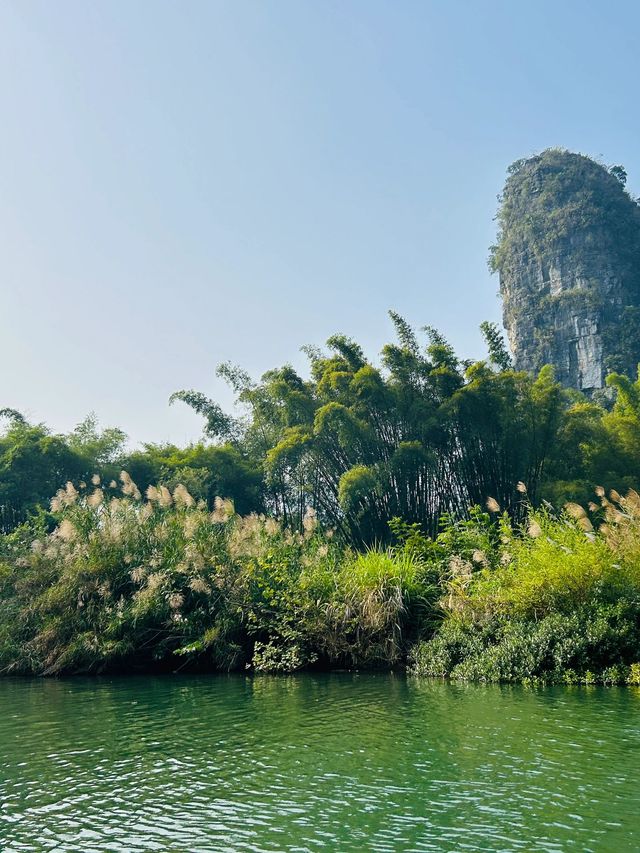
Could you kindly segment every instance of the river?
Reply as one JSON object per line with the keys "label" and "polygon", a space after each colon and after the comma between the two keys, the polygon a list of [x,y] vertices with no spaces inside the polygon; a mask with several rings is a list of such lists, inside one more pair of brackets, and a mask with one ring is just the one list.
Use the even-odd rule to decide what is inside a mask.
{"label": "river", "polygon": [[145,677],[51,680],[0,679],[0,851],[16,851],[206,853],[214,851],[614,851],[640,850],[640,691],[634,688],[528,688],[450,684],[401,676],[339,673],[285,677],[205,676]]}

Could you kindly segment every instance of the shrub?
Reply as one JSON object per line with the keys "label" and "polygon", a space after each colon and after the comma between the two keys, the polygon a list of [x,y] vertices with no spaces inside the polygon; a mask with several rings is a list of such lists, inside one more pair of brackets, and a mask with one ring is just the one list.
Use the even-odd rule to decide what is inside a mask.
{"label": "shrub", "polygon": [[420,642],[409,656],[413,673],[483,681],[530,681],[622,683],[639,676],[633,666],[640,653],[640,498],[632,491],[624,499],[615,493],[606,498],[600,489],[600,505],[592,504],[593,520],[606,519],[597,530],[584,509],[571,504],[560,517],[547,510],[531,513],[523,531],[514,529],[505,517],[502,521],[498,565],[468,571],[462,583],[459,573],[445,580],[444,621],[431,640]]}
{"label": "shrub", "polygon": [[624,683],[630,671],[629,664],[640,648],[640,607],[623,607],[619,605],[579,612],[568,615],[555,613],[537,621],[513,621],[495,620],[482,628],[453,621],[445,624],[433,640],[419,644],[411,654],[410,670],[416,675],[448,675],[455,679],[487,682]]}

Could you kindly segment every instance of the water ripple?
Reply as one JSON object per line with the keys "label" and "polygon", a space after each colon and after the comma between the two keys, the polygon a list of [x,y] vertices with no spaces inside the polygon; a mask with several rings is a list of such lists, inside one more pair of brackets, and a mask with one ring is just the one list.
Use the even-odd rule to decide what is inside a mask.
{"label": "water ripple", "polygon": [[453,685],[388,676],[336,674],[281,678],[230,676],[46,681],[7,679],[0,682],[0,849],[4,853],[55,851],[90,853],[214,853],[218,851],[378,851],[635,850],[640,848],[640,692],[632,689],[574,688],[538,690]]}

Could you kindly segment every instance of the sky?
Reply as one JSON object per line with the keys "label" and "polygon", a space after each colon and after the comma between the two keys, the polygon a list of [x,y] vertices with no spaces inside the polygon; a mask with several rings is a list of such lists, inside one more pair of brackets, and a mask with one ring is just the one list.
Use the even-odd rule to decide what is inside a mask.
{"label": "sky", "polygon": [[183,404],[167,405],[172,391],[195,387],[230,409],[234,396],[214,373],[217,363],[232,360],[256,376],[286,362],[305,372],[302,344],[321,344],[336,331],[354,337],[374,360],[393,332],[387,311],[394,308],[416,327],[437,326],[462,357],[483,357],[479,323],[500,320],[498,280],[487,271],[488,249],[495,237],[496,198],[512,160],[558,145],[628,168],[630,192],[640,194],[640,112],[638,108],[640,4],[633,2],[402,0],[229,0],[225,2],[2,0],[0,12],[0,403],[66,433],[92,411],[104,426],[120,426],[134,445],[145,441],[186,443],[200,437],[202,421]]}

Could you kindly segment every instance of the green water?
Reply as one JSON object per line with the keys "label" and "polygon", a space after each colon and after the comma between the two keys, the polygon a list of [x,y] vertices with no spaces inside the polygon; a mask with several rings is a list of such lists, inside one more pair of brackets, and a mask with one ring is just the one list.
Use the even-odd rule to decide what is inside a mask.
{"label": "green water", "polygon": [[229,676],[88,680],[0,680],[0,849],[4,851],[100,851],[176,851],[379,851],[640,850],[640,691],[633,689],[576,688],[533,690],[500,687],[460,686],[388,676],[333,674],[281,678]]}

